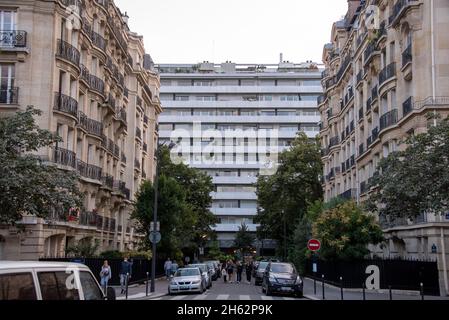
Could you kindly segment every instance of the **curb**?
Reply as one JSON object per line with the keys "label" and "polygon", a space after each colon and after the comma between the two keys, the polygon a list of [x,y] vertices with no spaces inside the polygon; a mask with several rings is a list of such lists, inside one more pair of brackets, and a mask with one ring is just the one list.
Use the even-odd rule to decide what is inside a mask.
{"label": "curb", "polygon": [[304,293],[303,297],[309,299],[309,300],[320,301],[320,299],[316,297],[309,295],[305,295]]}

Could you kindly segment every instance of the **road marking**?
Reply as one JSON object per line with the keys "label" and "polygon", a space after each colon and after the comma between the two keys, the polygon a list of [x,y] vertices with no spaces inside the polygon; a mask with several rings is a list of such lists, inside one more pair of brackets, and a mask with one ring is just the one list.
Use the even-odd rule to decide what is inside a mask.
{"label": "road marking", "polygon": [[218,295],[216,299],[217,300],[227,300],[229,298],[229,294],[220,294],[222,295]]}
{"label": "road marking", "polygon": [[204,300],[209,296],[206,294],[202,294],[197,296],[192,300]]}
{"label": "road marking", "polygon": [[284,300],[296,300],[296,299],[289,297],[283,297]]}
{"label": "road marking", "polygon": [[262,300],[273,300],[275,299],[271,296],[261,296]]}
{"label": "road marking", "polygon": [[[128,296],[128,300],[136,299],[141,298],[146,296],[146,294],[144,293],[137,293],[139,294],[129,295]],[[121,296],[117,298],[115,299],[117,300],[126,300],[126,296]]]}
{"label": "road marking", "polygon": [[250,296],[248,295],[240,295],[239,298],[239,300],[251,300]]}
{"label": "road marking", "polygon": [[187,297],[186,295],[182,295],[180,296],[175,296],[171,299],[169,300],[181,300]]}

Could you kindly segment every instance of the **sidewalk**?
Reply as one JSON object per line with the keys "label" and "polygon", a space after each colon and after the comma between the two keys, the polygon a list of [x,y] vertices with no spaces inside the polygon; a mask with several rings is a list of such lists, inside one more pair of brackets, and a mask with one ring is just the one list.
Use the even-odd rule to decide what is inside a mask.
{"label": "sidewalk", "polygon": [[[313,300],[323,300],[322,282],[318,281],[316,283],[316,294],[314,294],[314,279],[304,278],[304,297]],[[392,300],[422,300],[418,291],[406,291],[392,290]],[[365,295],[365,300],[390,300],[389,290],[380,290],[372,291],[366,290]],[[324,285],[325,296],[325,300],[341,300],[341,288],[326,284]],[[363,300],[363,293],[362,289],[343,289],[343,296],[344,300]],[[429,296],[425,296],[424,300],[449,300],[449,297]]]}
{"label": "sidewalk", "polygon": [[[165,277],[156,279],[155,284],[155,292],[151,293],[151,280],[148,284],[148,296],[146,296],[146,284],[136,285],[130,285],[128,288],[128,300],[152,299],[160,297],[167,295],[168,291],[168,282]],[[117,296],[116,300],[126,300],[126,294],[120,294],[120,286],[114,286]]]}

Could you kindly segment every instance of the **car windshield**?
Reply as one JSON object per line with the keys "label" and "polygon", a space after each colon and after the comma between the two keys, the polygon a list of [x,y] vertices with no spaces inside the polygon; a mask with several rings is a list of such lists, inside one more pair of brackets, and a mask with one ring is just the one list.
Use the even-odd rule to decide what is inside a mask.
{"label": "car windshield", "polygon": [[193,267],[198,268],[202,271],[200,272],[207,272],[207,266],[203,264],[198,264],[200,265],[190,265],[190,267]]}
{"label": "car windshield", "polygon": [[268,264],[268,262],[260,262],[258,266],[259,271],[260,270],[262,270],[266,269],[266,268]]}
{"label": "car windshield", "polygon": [[272,264],[270,268],[270,271],[277,273],[294,273],[295,271],[293,266],[289,264]]}
{"label": "car windshield", "polygon": [[192,268],[190,269],[180,269],[176,272],[175,277],[180,277],[193,276],[197,276],[201,274],[197,268]]}

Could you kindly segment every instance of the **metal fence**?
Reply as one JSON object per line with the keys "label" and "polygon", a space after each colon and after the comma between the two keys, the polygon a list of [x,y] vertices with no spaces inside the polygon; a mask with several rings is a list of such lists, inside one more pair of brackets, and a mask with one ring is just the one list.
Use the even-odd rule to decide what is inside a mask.
{"label": "metal fence", "polygon": [[312,270],[314,261],[308,259],[305,272],[307,276],[321,280],[324,274],[324,282],[337,286],[342,286],[345,288],[364,288],[367,278],[372,274],[366,269],[370,266],[377,266],[379,270],[380,289],[390,289],[416,291],[421,291],[421,283],[423,287],[424,294],[440,296],[437,261],[426,261],[393,259],[389,260],[376,259],[372,260],[350,261],[326,261],[316,260],[316,269]]}
{"label": "metal fence", "polygon": [[[72,262],[81,263],[88,266],[99,282],[100,280],[100,273],[104,260],[107,260],[111,269],[112,277],[108,285],[120,285],[120,277],[119,275],[123,259],[114,259],[92,258],[44,258],[39,261],[68,262]],[[132,264],[131,278],[128,284],[141,283],[147,279],[147,271],[150,278],[151,276],[151,260],[141,259],[134,258],[129,260]],[[160,260],[156,262],[156,276],[158,277],[164,275],[164,260]]]}

